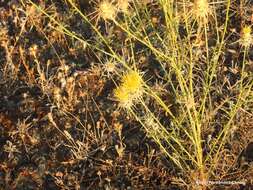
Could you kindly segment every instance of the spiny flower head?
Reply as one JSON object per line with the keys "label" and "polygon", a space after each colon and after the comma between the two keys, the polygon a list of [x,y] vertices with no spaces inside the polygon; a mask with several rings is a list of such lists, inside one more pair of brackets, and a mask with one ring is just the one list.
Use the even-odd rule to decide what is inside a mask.
{"label": "spiny flower head", "polygon": [[120,107],[130,108],[132,106],[133,102],[133,100],[130,94],[128,94],[130,93],[125,90],[127,89],[125,89],[121,86],[118,87],[114,90],[114,94],[117,100],[118,102],[119,100]]}
{"label": "spiny flower head", "polygon": [[115,5],[114,5],[112,1],[106,0],[101,1],[98,5],[98,12],[100,17],[105,20],[114,20],[117,14],[117,9]]}
{"label": "spiny flower head", "polygon": [[122,86],[127,89],[127,91],[131,92],[132,93],[136,93],[137,91],[141,91],[142,87],[142,78],[139,72],[135,71],[131,71],[125,75],[123,75],[122,80]]}
{"label": "spiny flower head", "polygon": [[207,21],[207,18],[211,11],[210,12],[210,7],[208,3],[208,0],[195,0],[194,3],[194,14],[196,18],[196,19],[201,20],[205,22]]}
{"label": "spiny flower head", "polygon": [[118,9],[124,13],[128,13],[130,11],[128,10],[129,6],[130,0],[118,0],[117,3],[117,5]]}
{"label": "spiny flower head", "polygon": [[130,71],[124,75],[123,76],[121,80],[121,84],[114,90],[114,95],[121,107],[128,108],[132,107],[132,106],[136,100],[137,100],[142,96],[143,92],[143,82],[141,74],[137,71]]}
{"label": "spiny flower head", "polygon": [[110,60],[106,60],[102,67],[102,69],[104,73],[108,77],[112,76],[113,73],[117,73],[117,67],[118,63],[114,60],[112,59],[108,59]]}
{"label": "spiny flower head", "polygon": [[245,26],[244,28],[243,26],[241,33],[241,37],[240,41],[243,46],[248,47],[252,44],[252,35],[251,33],[252,31],[250,26]]}

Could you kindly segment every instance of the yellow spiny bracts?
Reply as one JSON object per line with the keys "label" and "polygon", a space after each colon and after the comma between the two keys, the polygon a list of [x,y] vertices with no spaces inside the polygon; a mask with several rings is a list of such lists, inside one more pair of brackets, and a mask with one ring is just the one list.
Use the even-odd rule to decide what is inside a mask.
{"label": "yellow spiny bracts", "polygon": [[141,74],[137,71],[129,71],[129,72],[122,76],[121,83],[114,91],[114,95],[117,100],[118,101],[120,106],[124,108],[128,108],[132,107],[132,106],[136,100],[137,100],[142,96],[143,92],[143,82]]}
{"label": "yellow spiny bracts", "polygon": [[110,1],[108,0],[103,0],[105,1],[101,1],[98,5],[98,13],[101,18],[105,20],[114,20],[116,17],[117,13],[117,9],[115,5]]}
{"label": "yellow spiny bracts", "polygon": [[207,22],[209,14],[211,13],[210,7],[208,3],[208,0],[195,0],[194,3],[193,12],[194,10],[194,15],[197,20],[205,23],[206,22]]}
{"label": "yellow spiny bracts", "polygon": [[128,13],[129,12],[129,8],[130,0],[118,0],[117,2],[117,6],[120,11],[124,13]]}
{"label": "yellow spiny bracts", "polygon": [[249,47],[252,43],[252,35],[251,33],[252,31],[250,26],[246,26],[242,28],[241,33],[240,43],[245,47]]}

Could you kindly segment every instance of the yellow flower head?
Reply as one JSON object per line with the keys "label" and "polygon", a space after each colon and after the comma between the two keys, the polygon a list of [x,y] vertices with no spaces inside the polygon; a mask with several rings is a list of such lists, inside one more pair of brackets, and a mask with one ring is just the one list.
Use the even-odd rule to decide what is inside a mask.
{"label": "yellow flower head", "polygon": [[127,90],[128,91],[132,93],[136,93],[138,91],[142,89],[142,78],[139,72],[135,71],[130,71],[130,72],[123,76],[122,79],[122,86],[124,86]]}
{"label": "yellow flower head", "polygon": [[241,38],[240,40],[242,45],[246,47],[249,47],[252,43],[251,27],[250,26],[246,26],[242,28],[241,34]]}
{"label": "yellow flower head", "polygon": [[133,102],[131,101],[133,101],[130,95],[125,89],[120,86],[118,87],[114,90],[114,94],[117,99],[118,100],[121,107],[129,108],[131,107]]}
{"label": "yellow flower head", "polygon": [[129,108],[133,105],[134,101],[141,97],[143,92],[143,81],[141,76],[139,72],[137,71],[130,71],[122,77],[120,86],[119,86],[114,90],[114,94],[116,98],[119,102],[120,106],[125,108]]}
{"label": "yellow flower head", "polygon": [[201,20],[205,22],[207,21],[208,15],[209,15],[211,11],[209,5],[208,0],[195,0],[194,3],[194,13],[195,17],[199,20]]}
{"label": "yellow flower head", "polygon": [[110,1],[108,0],[105,0],[101,1],[98,5],[98,12],[100,17],[105,20],[114,20],[117,14],[117,9],[115,5],[112,5],[114,4]]}
{"label": "yellow flower head", "polygon": [[120,11],[125,12],[123,13],[128,13],[129,12],[128,8],[129,10],[129,6],[130,0],[118,0],[117,5]]}

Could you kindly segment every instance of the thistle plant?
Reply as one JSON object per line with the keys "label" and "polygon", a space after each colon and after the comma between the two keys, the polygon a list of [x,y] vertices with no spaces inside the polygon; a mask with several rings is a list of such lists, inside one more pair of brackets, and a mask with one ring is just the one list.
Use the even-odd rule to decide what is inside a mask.
{"label": "thistle plant", "polygon": [[211,13],[211,10],[209,5],[208,0],[195,0],[194,3],[193,10],[195,18],[199,21],[203,21],[205,23],[207,22],[209,14]]}
{"label": "thistle plant", "polygon": [[[122,56],[116,51],[113,43],[107,43],[113,41],[108,36],[104,36],[100,33],[99,29],[90,22],[87,16],[83,14],[72,4],[74,8],[92,27],[106,47],[106,51],[95,47],[93,48],[103,53],[122,66],[122,68],[128,71],[120,75],[121,79],[119,85],[113,90],[113,94],[120,107],[131,112],[135,118],[152,138],[156,141],[160,148],[180,169],[184,170],[185,174],[189,174],[194,170],[197,177],[201,180],[207,180],[213,173],[217,159],[210,160],[214,157],[218,157],[219,152],[226,141],[226,137],[238,110],[243,106],[243,101],[248,95],[253,84],[252,83],[246,88],[242,82],[240,87],[241,91],[235,104],[231,103],[231,108],[227,109],[224,105],[229,102],[229,98],[223,100],[225,102],[219,105],[213,100],[214,85],[217,79],[218,72],[218,66],[223,55],[223,50],[228,27],[230,0],[227,3],[225,23],[222,23],[222,28],[217,24],[213,27],[215,31],[210,31],[217,34],[217,43],[210,49],[209,42],[209,30],[208,26],[209,16],[214,12],[215,4],[212,8],[207,0],[196,0],[189,7],[193,8],[189,14],[198,22],[197,38],[204,42],[200,47],[194,47],[191,39],[196,27],[195,22],[191,22],[186,15],[184,25],[185,31],[184,38],[180,36],[178,29],[182,23],[176,21],[175,16],[175,12],[179,12],[174,5],[175,2],[166,0],[159,0],[157,5],[164,14],[163,31],[158,30],[150,23],[147,27],[145,22],[151,18],[149,11],[143,7],[139,8],[140,3],[136,1],[131,1],[132,8],[137,12],[133,17],[124,16],[123,21],[115,21],[118,12],[127,12],[131,2],[127,0],[110,1],[104,0],[97,4],[96,14],[105,21],[109,21],[120,29],[131,43],[138,42],[144,46],[148,53],[153,53],[158,65],[155,65],[163,70],[163,76],[159,76],[163,83],[170,87],[171,92],[164,88],[164,94],[169,93],[174,95],[177,108],[178,115],[170,112],[170,106],[164,97],[159,97],[158,93],[151,89],[145,82],[141,73],[138,69],[141,66],[134,62],[134,70],[129,69],[131,66],[123,61]],[[210,139],[210,151],[204,154],[204,149],[203,145],[205,141],[204,135],[206,127],[211,129],[217,115],[226,112],[221,116],[224,121],[218,132],[217,139]],[[250,47],[252,41],[251,26],[246,26],[242,29],[240,43],[245,47]],[[158,107],[164,113],[163,117],[170,121],[165,124],[160,123],[160,119],[156,111],[149,108],[151,103]],[[105,66],[105,70],[109,73],[115,73],[115,76],[122,71],[116,72],[116,66],[114,62],[108,62]],[[135,60],[134,44],[126,45],[131,55],[131,59]],[[131,109],[140,102],[141,114]],[[143,94],[153,100],[152,103],[143,100]],[[166,43],[164,38],[167,34],[169,43]],[[214,20],[218,22],[217,15],[214,14]],[[182,13],[186,13],[186,7]],[[204,29],[204,35],[202,35],[202,29]],[[145,113],[145,119],[143,119],[143,113]],[[199,56],[198,51],[203,56]],[[148,35],[155,34],[151,37]]]}
{"label": "thistle plant", "polygon": [[117,0],[117,7],[120,11],[124,13],[128,13],[129,12],[130,0]]}
{"label": "thistle plant", "polygon": [[251,26],[244,26],[241,31],[240,41],[241,45],[245,47],[246,48],[250,47],[252,44],[252,38],[253,40],[252,36],[251,31],[252,33]]}
{"label": "thistle plant", "polygon": [[116,98],[119,103],[120,107],[127,108],[127,109],[131,108],[136,101],[141,98],[142,94],[143,96],[144,89],[142,77],[139,71],[133,70],[130,71],[122,76],[121,83],[114,91],[115,98]]}
{"label": "thistle plant", "polygon": [[105,20],[111,20],[115,19],[115,18],[117,14],[117,9],[115,5],[114,6],[112,1],[104,0],[105,1],[101,1],[98,5],[98,13],[101,18]]}
{"label": "thistle plant", "polygon": [[[100,1],[94,1],[95,7],[95,11],[94,11],[88,15],[86,15],[90,17],[89,21],[95,19],[95,26],[97,26],[99,20],[104,20],[102,21],[108,22],[114,20],[117,16],[118,12],[118,8],[115,6],[114,1],[104,0]],[[74,6],[75,6],[71,0],[70,3]],[[80,11],[79,9],[78,11]]]}

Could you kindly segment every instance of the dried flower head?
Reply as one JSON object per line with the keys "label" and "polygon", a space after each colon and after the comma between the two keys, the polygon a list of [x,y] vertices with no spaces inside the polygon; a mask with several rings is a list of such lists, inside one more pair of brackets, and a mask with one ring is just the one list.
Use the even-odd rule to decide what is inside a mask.
{"label": "dried flower head", "polygon": [[143,82],[141,74],[137,71],[131,71],[122,76],[120,87],[119,85],[114,91],[114,94],[117,100],[118,100],[121,107],[128,108],[132,107],[132,106],[136,100],[137,100],[142,96],[143,92]]}
{"label": "dried flower head", "polygon": [[120,11],[124,13],[128,13],[129,12],[129,8],[130,0],[118,0],[117,2],[117,6]]}
{"label": "dried flower head", "polygon": [[164,130],[162,126],[160,126],[158,119],[160,118],[156,117],[153,115],[149,113],[147,114],[143,117],[143,122],[145,126],[147,132],[147,136],[150,137],[154,137],[158,139],[162,139],[164,138],[163,134],[164,136]]}
{"label": "dried flower head", "polygon": [[116,18],[117,14],[117,9],[115,5],[114,5],[112,1],[106,0],[101,1],[98,5],[98,11],[99,17],[105,20],[114,20]]}
{"label": "dried flower head", "polygon": [[118,63],[114,60],[107,60],[104,64],[102,68],[102,69],[107,76],[109,76],[114,73],[116,72]]}
{"label": "dried flower head", "polygon": [[193,7],[193,11],[195,18],[199,21],[206,23],[208,20],[208,16],[210,15],[211,11],[208,1],[209,0],[195,0],[194,3]]}
{"label": "dried flower head", "polygon": [[241,33],[240,43],[245,47],[249,47],[252,43],[252,35],[251,33],[252,31],[250,26],[246,26],[242,28]]}

